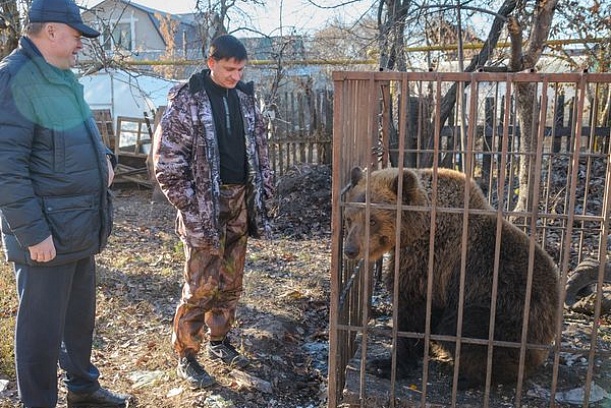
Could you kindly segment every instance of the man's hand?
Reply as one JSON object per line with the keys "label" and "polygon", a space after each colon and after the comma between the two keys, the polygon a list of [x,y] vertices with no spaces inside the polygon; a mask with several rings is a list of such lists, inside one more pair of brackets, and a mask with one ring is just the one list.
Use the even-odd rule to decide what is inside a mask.
{"label": "man's hand", "polygon": [[108,168],[108,186],[109,188],[112,184],[114,177],[114,170],[110,159],[109,156],[106,156],[107,160]]}
{"label": "man's hand", "polygon": [[53,260],[56,256],[56,251],[51,234],[50,236],[41,242],[35,245],[29,247],[30,256],[33,261],[44,263]]}

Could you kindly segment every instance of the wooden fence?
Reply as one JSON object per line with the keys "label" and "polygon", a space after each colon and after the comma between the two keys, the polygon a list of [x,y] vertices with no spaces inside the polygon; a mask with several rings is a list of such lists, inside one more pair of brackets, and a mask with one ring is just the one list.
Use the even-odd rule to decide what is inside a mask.
{"label": "wooden fence", "polygon": [[[456,124],[458,114],[453,110],[446,125],[439,130],[440,145],[443,151],[439,157],[441,167],[464,169],[463,155],[458,154],[461,148],[461,138],[472,131],[471,126],[475,129],[473,134],[481,148],[476,161],[481,168],[482,180],[481,185],[486,186],[490,180],[490,174],[496,170],[492,168],[493,161],[498,163],[497,153],[500,149],[501,135],[504,131],[509,140],[510,149],[517,149],[520,140],[521,132],[515,113],[515,100],[511,94],[509,104],[502,93],[497,97],[485,97],[474,120],[468,120],[464,127]],[[410,97],[407,121],[408,131],[406,135],[404,157],[404,165],[410,167],[430,167],[432,163],[431,151],[424,146],[433,146],[434,129],[426,127],[435,122],[434,111],[429,105],[430,101],[425,97]],[[576,101],[575,95],[568,97],[563,93],[559,93],[550,104],[548,117],[541,128],[544,151],[550,153],[561,153],[570,151],[577,126]],[[584,124],[579,126],[580,132],[579,136],[582,148],[595,151],[607,151],[611,132],[611,109],[603,112],[604,116],[592,121],[595,112],[589,111],[590,118]],[[389,160],[394,165],[398,165],[399,143],[398,138],[392,136],[393,132],[389,129]],[[543,106],[540,97],[536,108]],[[464,101],[469,98],[471,94],[464,94]],[[428,135],[423,129],[431,130]],[[507,130],[503,131],[507,123]]]}
{"label": "wooden fence", "polygon": [[[518,145],[521,132],[516,119],[514,99],[511,95],[509,103],[505,100],[506,95],[502,94],[497,97],[479,97],[481,102],[473,118],[467,116],[465,126],[455,123],[460,120],[454,109],[449,116],[448,123],[441,128],[437,137],[433,124],[437,119],[429,97],[418,96],[409,98],[409,107],[406,111],[407,121],[407,128],[405,144],[404,165],[411,167],[430,167],[432,163],[431,148],[434,138],[439,137],[443,155],[440,160],[445,167],[462,168],[461,156],[455,154],[461,147],[461,136],[472,133],[480,143],[484,167],[489,167],[491,152],[499,149],[494,144],[507,125],[507,136],[511,138],[512,147]],[[546,152],[560,153],[570,150],[576,126],[576,96],[569,97],[559,92],[554,98],[547,117],[543,119],[545,123],[541,128],[544,138],[544,147]],[[598,117],[596,122],[590,121],[579,128],[582,147],[601,151],[606,149],[611,131],[611,110],[607,110],[604,117]],[[388,124],[379,124],[386,129],[391,163],[397,164],[399,140],[396,136],[397,131],[391,123],[394,119],[385,113]],[[534,108],[539,110],[543,103],[539,97],[539,101]],[[466,93],[463,100],[467,100],[471,95]],[[590,115],[596,114],[590,111]]]}
{"label": "wooden fence", "polygon": [[[290,167],[300,164],[331,164],[332,100],[332,93],[325,91],[311,92],[288,92],[279,96],[276,103],[265,112],[269,119],[269,150],[272,167],[277,177],[281,177]],[[116,126],[114,126],[110,110],[106,109],[94,111],[94,116],[105,143],[117,154],[119,162],[115,180],[117,183],[124,182],[135,183],[149,188],[154,185],[147,165],[154,129],[165,107],[161,107],[154,118],[120,116],[116,118]]]}
{"label": "wooden fence", "polygon": [[[272,166],[277,176],[282,176],[289,167],[302,163],[311,164],[331,164],[331,148],[333,119],[332,102],[332,92],[327,90],[314,91],[307,87],[301,92],[286,92],[279,95],[272,104],[268,105],[266,113],[270,119],[270,134],[269,143]],[[269,95],[264,98],[270,99]]]}

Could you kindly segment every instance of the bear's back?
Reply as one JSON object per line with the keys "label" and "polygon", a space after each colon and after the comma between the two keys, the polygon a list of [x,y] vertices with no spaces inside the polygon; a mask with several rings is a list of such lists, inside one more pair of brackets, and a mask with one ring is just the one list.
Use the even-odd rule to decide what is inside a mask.
{"label": "bear's back", "polygon": [[[465,208],[474,209],[493,210],[478,185],[471,179],[466,177],[465,174],[454,170],[440,168],[437,171],[437,187],[436,206],[444,208]],[[418,175],[423,188],[428,194],[430,203],[433,198],[434,172],[433,169],[418,169],[413,171]],[[465,207],[465,185],[468,189],[469,198],[469,205]]]}

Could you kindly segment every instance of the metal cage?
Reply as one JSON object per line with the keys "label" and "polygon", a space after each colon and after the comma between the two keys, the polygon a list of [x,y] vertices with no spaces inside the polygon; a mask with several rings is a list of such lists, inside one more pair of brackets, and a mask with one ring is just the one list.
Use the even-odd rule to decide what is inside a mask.
{"label": "metal cage", "polygon": [[[608,248],[611,171],[609,164],[611,74],[568,73],[552,74],[531,72],[511,73],[454,73],[334,72],[332,244],[328,407],[533,407],[591,406],[607,396],[606,391],[611,389],[611,336],[604,287]],[[430,314],[422,331],[403,332],[395,325],[402,311],[393,300],[398,294],[397,283],[390,291],[379,278],[388,273],[401,274],[399,265],[389,272],[386,257],[374,262],[368,258],[351,260],[344,257],[344,211],[356,205],[345,199],[353,166],[365,167],[369,172],[389,167],[408,168],[432,168],[435,175],[444,167],[460,171],[477,183],[491,207],[490,216],[511,221],[528,235],[530,266],[524,273],[532,275],[532,251],[535,245],[541,246],[557,264],[560,299],[554,306],[558,317],[554,340],[544,346],[550,356],[531,376],[526,375],[522,358],[516,383],[495,385],[488,372],[484,387],[463,391],[458,385],[459,354],[448,358],[432,353],[441,341],[459,347],[477,343],[488,350],[487,371],[495,365],[492,349],[503,346],[518,348],[523,356],[536,346],[526,342],[526,335],[508,345],[493,337],[473,338],[461,336],[462,306],[458,306],[459,328],[454,336],[436,334]],[[403,338],[415,339],[425,345],[418,365],[408,378],[398,378],[395,344]],[[395,204],[396,224],[410,211],[427,211],[431,216],[431,230],[435,231],[435,214],[458,210],[465,221],[478,212],[468,208],[442,209],[433,203],[425,209]],[[379,378],[368,369],[371,360],[381,355],[391,357],[391,379]],[[568,289],[580,269],[590,269],[590,281],[582,287]],[[526,173],[529,190],[526,210],[514,211],[524,185]],[[361,204],[367,217],[380,208],[370,196]],[[465,258],[468,235],[464,233],[456,252]],[[425,295],[429,312],[436,287],[430,284]],[[498,286],[498,259],[494,266],[495,292]],[[520,173],[520,162],[531,164],[530,171]],[[530,113],[520,111],[520,103],[532,106]],[[525,301],[525,318],[531,311],[528,295]],[[460,284],[457,295],[460,300],[467,288]],[[520,90],[527,88],[530,100],[525,100]],[[431,232],[431,248],[442,243],[435,241]],[[532,293],[532,279],[528,280],[527,293]],[[364,236],[366,244],[377,237]],[[493,312],[487,327],[495,324]],[[463,264],[459,274],[469,273]],[[435,267],[429,267],[428,274],[435,274]],[[519,122],[520,113],[529,120]],[[396,260],[402,254],[394,248]]]}

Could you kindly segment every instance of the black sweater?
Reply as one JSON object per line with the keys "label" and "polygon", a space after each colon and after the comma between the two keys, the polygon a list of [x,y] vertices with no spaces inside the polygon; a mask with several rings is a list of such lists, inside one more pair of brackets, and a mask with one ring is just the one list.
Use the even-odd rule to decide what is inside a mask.
{"label": "black sweater", "polygon": [[247,179],[246,160],[246,155],[244,135],[244,128],[237,94],[235,89],[229,89],[219,86],[212,80],[209,74],[204,77],[204,87],[211,101],[213,115],[215,123],[217,140],[219,148],[220,158],[220,176],[223,184],[245,184]]}

